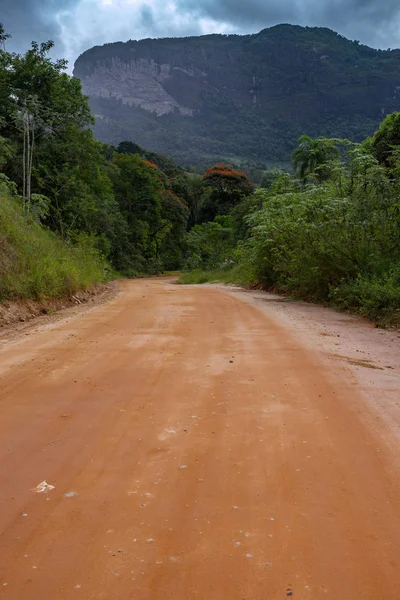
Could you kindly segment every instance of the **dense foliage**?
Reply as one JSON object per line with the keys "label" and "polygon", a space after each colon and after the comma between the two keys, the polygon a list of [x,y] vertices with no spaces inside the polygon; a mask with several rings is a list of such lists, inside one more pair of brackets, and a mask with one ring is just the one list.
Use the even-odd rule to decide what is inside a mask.
{"label": "dense foliage", "polygon": [[[95,140],[90,127],[94,122],[87,99],[82,93],[79,80],[64,73],[66,62],[62,60],[52,61],[49,56],[53,43],[48,42],[40,44],[34,43],[24,55],[7,53],[4,47],[0,51],[0,173],[4,181],[14,182],[16,192],[14,202],[19,202],[25,216],[58,235],[62,244],[69,248],[85,246],[92,248],[107,260],[115,270],[125,274],[158,273],[166,269],[176,269],[182,265],[187,224],[191,215],[190,203],[193,196],[195,202],[201,202],[197,195],[191,193],[191,183],[185,172],[171,160],[158,154],[147,152],[133,143],[122,143],[117,149]],[[0,42],[6,42],[7,36],[0,25]]]}
{"label": "dense foliage", "polygon": [[300,137],[298,147],[293,154],[293,161],[298,170],[298,177],[288,174],[274,174],[267,187],[257,189],[252,196],[246,198],[230,212],[233,218],[239,211],[241,219],[225,220],[223,230],[219,220],[193,229],[189,235],[190,267],[206,269],[225,269],[225,275],[195,273],[185,278],[188,282],[219,279],[230,281],[229,271],[233,265],[241,279],[244,272],[248,282],[258,282],[266,288],[275,287],[316,301],[330,301],[339,306],[351,308],[382,322],[400,322],[400,139],[397,135],[400,114],[396,113],[387,117],[373,137],[362,144],[355,144],[346,140]]}
{"label": "dense foliage", "polygon": [[106,281],[111,275],[109,267],[99,252],[87,237],[74,244],[65,244],[59,236],[49,230],[44,228],[31,216],[24,214],[23,208],[15,196],[15,188],[4,180],[0,180],[0,302],[11,298],[40,300],[48,298],[57,298],[71,295],[94,284]]}

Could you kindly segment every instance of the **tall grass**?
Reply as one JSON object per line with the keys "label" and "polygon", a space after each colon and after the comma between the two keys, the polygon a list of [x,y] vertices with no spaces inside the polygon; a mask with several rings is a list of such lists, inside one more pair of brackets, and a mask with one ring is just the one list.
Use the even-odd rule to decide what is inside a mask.
{"label": "tall grass", "polygon": [[16,298],[39,300],[67,296],[89,287],[93,284],[103,282],[110,276],[108,265],[88,239],[82,240],[75,245],[65,243],[57,236],[30,218],[25,216],[17,200],[12,198],[3,185],[0,189],[0,301]]}

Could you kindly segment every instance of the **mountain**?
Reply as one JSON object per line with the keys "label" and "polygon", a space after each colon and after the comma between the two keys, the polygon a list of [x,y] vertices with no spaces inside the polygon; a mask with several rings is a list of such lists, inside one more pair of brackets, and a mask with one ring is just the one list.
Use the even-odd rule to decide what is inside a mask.
{"label": "mountain", "polygon": [[376,50],[347,39],[328,29],[279,25],[251,35],[207,35],[198,37],[155,39],[112,43],[86,50],[75,62],[74,75],[80,78],[96,118],[95,135],[107,143],[117,144],[124,140],[133,141],[151,150],[170,156],[182,164],[199,164],[218,159],[253,165],[288,160],[297,139],[302,133],[342,137],[359,140],[371,135],[386,114],[400,109],[400,50]]}

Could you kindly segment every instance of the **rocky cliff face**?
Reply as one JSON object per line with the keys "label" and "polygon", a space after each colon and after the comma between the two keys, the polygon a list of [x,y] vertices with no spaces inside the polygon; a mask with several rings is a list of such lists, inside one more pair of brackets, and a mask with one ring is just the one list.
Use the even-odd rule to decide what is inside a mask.
{"label": "rocky cliff face", "polygon": [[372,133],[384,115],[400,108],[400,51],[379,51],[352,42],[327,29],[283,25],[264,30],[255,35],[237,36],[214,35],[186,38],[132,41],[92,48],[79,57],[75,65],[74,75],[81,78],[84,92],[90,96],[90,102],[97,119],[95,133],[102,140],[116,144],[124,140],[132,140],[152,150],[166,154],[185,164],[209,161],[218,158],[258,164],[268,161],[287,160],[298,136],[305,132],[315,135],[328,135],[360,139]]}
{"label": "rocky cliff face", "polygon": [[171,71],[175,68],[168,64],[156,64],[153,59],[141,58],[127,62],[123,61],[117,57],[112,57],[110,65],[96,64],[94,70],[83,81],[83,87],[86,94],[93,98],[115,99],[121,101],[124,105],[139,107],[158,116],[176,112],[182,115],[192,116],[194,110],[180,105],[177,100],[167,93],[163,86],[164,82],[171,78]]}

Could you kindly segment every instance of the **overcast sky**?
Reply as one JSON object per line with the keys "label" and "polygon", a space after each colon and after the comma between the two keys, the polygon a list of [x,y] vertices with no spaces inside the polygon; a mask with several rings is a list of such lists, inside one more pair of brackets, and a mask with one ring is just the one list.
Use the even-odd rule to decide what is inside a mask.
{"label": "overcast sky", "polygon": [[71,70],[74,61],[81,52],[90,47],[108,42],[149,37],[183,36],[217,32],[228,33],[244,33],[257,32],[266,27],[281,23],[329,27],[351,39],[357,39],[370,46],[384,49],[400,47],[400,0],[0,0],[0,20],[13,38],[7,44],[7,50],[23,52],[32,40],[41,41],[52,39],[56,42],[56,56],[68,58]]}

